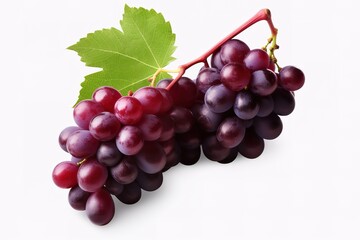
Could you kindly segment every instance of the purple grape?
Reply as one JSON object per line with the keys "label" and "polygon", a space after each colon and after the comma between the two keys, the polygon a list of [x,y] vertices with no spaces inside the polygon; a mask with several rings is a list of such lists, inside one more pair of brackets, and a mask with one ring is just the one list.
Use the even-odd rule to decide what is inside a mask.
{"label": "purple grape", "polygon": [[220,85],[216,85],[209,88],[205,95],[204,101],[207,107],[213,112],[217,113],[221,113],[225,112],[231,108],[233,106],[236,94],[236,93],[232,91],[226,87],[222,84],[218,84]]}
{"label": "purple grape", "polygon": [[121,97],[115,104],[114,109],[114,113],[115,115],[120,121],[123,125],[133,125],[139,122],[142,117],[144,112],[143,107],[141,103],[138,99],[128,96],[124,96],[126,97]]}
{"label": "purple grape", "polygon": [[142,189],[146,191],[154,191],[158,189],[162,185],[163,181],[163,175],[161,172],[153,174],[149,174],[142,171],[139,171],[136,181],[140,187]]}
{"label": "purple grape", "polygon": [[111,177],[111,175],[109,175],[108,178],[105,183],[105,187],[109,192],[110,193],[114,195],[118,195],[121,194],[124,188],[124,185],[118,182]]}
{"label": "purple grape", "polygon": [[66,146],[68,151],[71,155],[75,157],[84,159],[96,154],[97,151],[100,144],[100,142],[91,135],[90,131],[86,130],[78,130],[73,133],[68,137]]}
{"label": "purple grape", "polygon": [[273,97],[271,96],[265,96],[257,98],[258,102],[259,108],[257,115],[257,116],[262,117],[268,116],[274,109],[274,104]]}
{"label": "purple grape", "polygon": [[133,97],[139,100],[143,107],[143,110],[145,114],[155,114],[159,112],[163,101],[163,97],[161,93],[155,88],[151,87],[145,87],[138,89],[133,95]]}
{"label": "purple grape", "polygon": [[239,143],[238,149],[239,153],[243,156],[251,159],[259,157],[262,153],[264,149],[264,140],[256,134],[254,130],[252,128],[248,129],[247,128],[244,138],[240,144]]}
{"label": "purple grape", "polygon": [[272,93],[272,97],[274,102],[274,112],[279,115],[281,116],[285,116],[288,115],[293,112],[293,111],[295,107],[295,99],[293,94],[289,91],[282,88],[277,88],[273,94]]}
{"label": "purple grape", "polygon": [[171,117],[167,115],[164,115],[160,117],[162,128],[162,132],[159,139],[157,140],[161,141],[165,141],[170,139],[174,136],[175,132],[175,128],[174,121]]}
{"label": "purple grape", "polygon": [[64,151],[68,152],[67,148],[66,147],[67,140],[71,134],[78,130],[80,130],[82,129],[76,126],[72,126],[65,128],[60,134],[58,140],[60,146]]}
{"label": "purple grape", "polygon": [[108,142],[103,142],[99,147],[97,153],[97,160],[102,164],[108,167],[111,167],[117,165],[120,161],[122,159],[123,155],[118,149],[115,142],[114,141],[110,141]]}
{"label": "purple grape", "polygon": [[236,92],[241,90],[246,87],[249,83],[250,82],[251,74],[250,72],[244,65],[236,63],[229,63],[223,67],[220,74],[221,76],[221,82],[229,89]]}
{"label": "purple grape", "polygon": [[160,137],[162,133],[162,124],[160,118],[155,115],[149,114],[145,114],[138,124],[137,125],[138,128],[142,131],[143,137],[145,141],[154,141],[160,138]]}
{"label": "purple grape", "polygon": [[174,107],[170,113],[169,113],[174,122],[174,129],[175,133],[183,133],[189,131],[192,126],[194,122],[194,118],[192,113],[189,109],[182,107]]}
{"label": "purple grape", "polygon": [[221,59],[220,52],[221,48],[219,48],[212,54],[211,59],[211,67],[214,68],[218,69],[220,71],[225,64],[223,63]]}
{"label": "purple grape", "polygon": [[146,173],[153,174],[161,171],[164,167],[166,163],[166,156],[164,151],[159,143],[155,142],[145,142],[144,146],[136,156],[136,161],[137,165],[140,169]]}
{"label": "purple grape", "polygon": [[179,144],[182,149],[194,149],[198,147],[200,147],[201,141],[200,137],[200,133],[197,128],[198,127],[194,127],[188,131],[184,133],[180,134],[177,135],[176,138]]}
{"label": "purple grape", "polygon": [[217,130],[217,129],[224,117],[224,115],[219,113],[216,113],[212,111],[204,104],[198,104],[193,107],[193,113],[198,126],[203,130],[207,132],[213,132]]}
{"label": "purple grape", "polygon": [[199,160],[201,155],[201,150],[200,146],[197,147],[189,149],[182,149],[181,153],[180,162],[181,163],[188,166],[196,164]]}
{"label": "purple grape", "polygon": [[93,159],[88,159],[80,165],[77,175],[77,179],[79,187],[85,191],[90,192],[94,192],[98,190],[104,185],[106,181],[108,176],[108,172],[105,166],[104,166],[97,161]]}
{"label": "purple grape", "polygon": [[144,141],[143,136],[141,131],[138,127],[130,126],[124,126],[120,131],[116,138],[116,145],[120,152],[126,155],[134,155],[138,153],[141,149],[143,147]]}
{"label": "purple grape", "polygon": [[174,138],[171,138],[171,139],[164,141],[159,142],[159,143],[162,147],[166,155],[172,152],[175,147],[175,144],[176,142]]}
{"label": "purple grape", "polygon": [[224,64],[233,63],[238,63],[242,64],[246,54],[250,51],[250,48],[243,42],[237,39],[231,39],[224,43],[221,48],[220,55],[221,59]]}
{"label": "purple grape", "polygon": [[102,112],[91,120],[89,127],[90,132],[93,136],[95,138],[99,140],[100,141],[108,141],[114,139],[115,137],[118,133],[121,127],[120,121],[119,121],[115,115],[109,112]]}
{"label": "purple grape", "polygon": [[231,151],[230,152],[228,156],[224,159],[220,161],[217,161],[222,164],[227,164],[232,162],[237,158],[238,154],[238,152],[237,148],[233,148],[229,150]]}
{"label": "purple grape", "polygon": [[105,111],[105,108],[100,104],[92,100],[84,100],[80,102],[74,107],[73,113],[73,117],[76,123],[80,128],[84,129],[88,129],[91,119],[100,113]]}
{"label": "purple grape", "polygon": [[273,139],[277,138],[281,133],[283,128],[282,122],[279,116],[274,113],[271,113],[271,114],[265,117],[255,117],[253,125],[256,133],[262,138],[270,140]]}
{"label": "purple grape", "polygon": [[247,68],[252,71],[263,70],[268,68],[270,63],[270,58],[268,54],[264,50],[260,49],[254,49],[250,51],[249,51],[245,57],[244,59],[244,63]]}
{"label": "purple grape", "polygon": [[135,180],[134,182],[126,185],[124,185],[124,189],[121,194],[115,196],[121,201],[121,202],[128,205],[137,203],[141,198],[142,192],[141,194],[141,189],[137,182]]}
{"label": "purple grape", "polygon": [[138,169],[133,158],[126,156],[128,157],[124,157],[120,163],[110,169],[111,175],[113,179],[122,184],[128,184],[134,181],[136,178],[138,174]]}
{"label": "purple grape", "polygon": [[237,146],[242,140],[245,134],[245,127],[243,123],[243,121],[236,117],[228,117],[222,122],[218,128],[216,135],[217,140],[218,140],[221,145],[227,148],[233,148]]}
{"label": "purple grape", "polygon": [[257,115],[259,108],[256,97],[250,92],[247,90],[242,90],[237,94],[233,108],[235,113],[240,119],[244,119],[245,120],[254,118]]}
{"label": "purple grape", "polygon": [[110,222],[112,219],[114,215],[115,211],[115,206],[112,198],[110,194],[103,188],[100,189],[90,195],[86,203],[86,213],[91,222],[92,222],[97,225],[104,225]]}
{"label": "purple grape", "polygon": [[251,91],[256,94],[261,96],[265,96],[269,95],[273,93],[277,87],[277,78],[275,73],[270,70],[266,69],[267,70],[258,70],[253,72],[251,76],[251,80],[249,86],[250,91]]}
{"label": "purple grape", "polygon": [[202,92],[202,93],[206,93],[206,92],[211,86],[215,85],[220,84],[220,75],[219,71],[215,68],[203,68],[199,73],[196,79],[196,83],[198,90]]}
{"label": "purple grape", "polygon": [[291,91],[295,91],[299,89],[304,85],[305,79],[304,73],[299,69],[293,66],[286,66],[281,69],[279,75],[279,85],[283,87],[285,89]]}
{"label": "purple grape", "polygon": [[113,113],[114,109],[115,102],[120,98],[121,98],[121,94],[115,88],[107,86],[103,86],[95,90],[92,96],[93,100],[96,102],[100,103],[106,110],[107,111]]}
{"label": "purple grape", "polygon": [[76,186],[70,189],[68,196],[68,199],[70,206],[76,210],[82,211],[85,210],[86,206],[86,203],[90,195],[90,193],[83,190],[78,186]]}
{"label": "purple grape", "polygon": [[225,159],[230,153],[230,149],[223,146],[217,139],[215,135],[211,135],[211,136],[206,137],[203,142],[202,149],[204,154],[209,160],[216,161],[221,161]]}
{"label": "purple grape", "polygon": [[157,88],[157,89],[160,93],[162,96],[162,101],[159,113],[165,113],[169,111],[173,106],[174,104],[173,99],[169,91],[165,89],[161,88]]}

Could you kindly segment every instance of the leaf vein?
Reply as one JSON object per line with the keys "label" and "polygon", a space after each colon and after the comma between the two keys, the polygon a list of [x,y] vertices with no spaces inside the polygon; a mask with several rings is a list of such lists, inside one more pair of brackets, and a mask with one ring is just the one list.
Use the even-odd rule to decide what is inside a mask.
{"label": "leaf vein", "polygon": [[123,53],[110,50],[98,48],[86,47],[78,47],[78,49],[87,49],[95,51],[99,51],[107,53],[116,54],[120,55],[127,58],[131,59],[154,69],[158,69],[158,67],[152,65],[142,61],[136,58],[129,55]]}
{"label": "leaf vein", "polygon": [[158,67],[156,68],[161,68],[161,67],[156,58],[153,51],[152,50],[148,43],[148,42],[145,37],[140,30],[138,25],[137,24],[132,17],[131,19],[133,22],[137,30],[141,36],[150,52],[152,56]]}

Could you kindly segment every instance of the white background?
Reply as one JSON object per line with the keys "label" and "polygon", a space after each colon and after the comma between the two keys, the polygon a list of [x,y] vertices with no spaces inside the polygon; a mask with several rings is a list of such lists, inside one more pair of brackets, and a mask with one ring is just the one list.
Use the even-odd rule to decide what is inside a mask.
{"label": "white background", "polygon": [[[278,42],[280,46],[277,55],[280,65],[296,65],[306,73],[305,87],[296,93],[297,107],[290,116],[283,118],[284,130],[279,138],[267,143],[264,154],[254,161],[241,158],[229,165],[221,165],[202,159],[197,165],[189,167],[179,166],[164,174],[164,184],[158,191],[144,194],[141,201],[132,207],[116,203],[116,215],[110,224],[101,228],[91,224],[84,213],[73,210],[67,202],[67,190],[57,188],[52,182],[51,173],[56,163],[70,159],[58,146],[57,137],[62,129],[73,124],[71,107],[75,103],[84,76],[94,70],[84,66],[77,55],[65,49],[87,33],[103,28],[118,27],[125,1],[76,0],[49,1],[45,0],[0,1],[0,9],[1,152],[0,179],[1,188],[0,205],[0,239],[7,239],[138,239],[310,239],[360,239],[360,205],[359,86],[359,42],[358,11],[355,0],[329,1],[229,1],[225,0],[177,1],[126,1],[131,6],[142,6],[162,12],[177,35],[174,67],[198,56],[262,8],[271,8],[275,25],[279,28]],[[269,36],[269,31],[264,21],[239,36],[253,48],[261,47]],[[195,78],[197,66],[186,75]]]}

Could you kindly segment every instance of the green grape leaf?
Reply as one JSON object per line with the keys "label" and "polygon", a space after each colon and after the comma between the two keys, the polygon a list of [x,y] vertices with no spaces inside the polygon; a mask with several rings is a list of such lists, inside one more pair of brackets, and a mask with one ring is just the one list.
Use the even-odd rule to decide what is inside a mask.
{"label": "green grape leaf", "polygon": [[[95,89],[101,86],[112,86],[119,90],[123,95],[127,94],[129,90],[135,91],[141,87],[149,85],[148,79],[153,76],[157,69],[164,67],[174,60],[172,56],[175,50],[175,35],[172,31],[170,23],[166,21],[161,13],[157,13],[154,9],[149,10],[142,8],[133,8],[125,5],[123,18],[120,22],[122,31],[115,28],[105,29],[99,30],[89,34],[68,48],[77,52],[81,59],[87,66],[101,68],[102,70],[86,76],[79,94],[78,102],[84,99],[89,99]],[[168,73],[162,73],[156,78],[158,79],[171,77]]]}

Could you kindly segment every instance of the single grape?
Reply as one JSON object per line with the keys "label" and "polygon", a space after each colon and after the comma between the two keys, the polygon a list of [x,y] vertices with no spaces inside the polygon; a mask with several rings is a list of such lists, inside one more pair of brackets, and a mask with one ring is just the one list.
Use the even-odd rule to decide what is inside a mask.
{"label": "single grape", "polygon": [[147,173],[152,174],[159,172],[163,169],[166,163],[166,156],[164,151],[159,143],[155,142],[145,142],[144,146],[136,156],[136,162],[138,167],[143,171]]}
{"label": "single grape", "polygon": [[242,64],[246,54],[250,51],[250,48],[243,42],[237,39],[232,39],[230,40],[229,40],[223,44],[220,51],[220,55],[221,59],[224,64],[232,63],[233,62]]}
{"label": "single grape", "polygon": [[274,112],[279,115],[283,116],[288,115],[293,112],[293,111],[295,107],[295,99],[293,94],[289,91],[282,88],[277,88],[273,94],[272,93],[272,97],[274,102]]}
{"label": "single grape", "polygon": [[137,182],[135,181],[132,183],[128,184],[124,186],[124,189],[122,193],[116,196],[122,203],[127,204],[134,204],[138,202],[141,198],[142,192],[141,194],[141,189]]}
{"label": "single grape", "polygon": [[285,89],[291,91],[295,91],[299,89],[304,85],[305,77],[303,72],[299,69],[293,66],[285,66],[280,70],[279,77],[279,85],[283,87]]}
{"label": "single grape", "polygon": [[77,185],[77,177],[78,167],[75,163],[68,161],[58,163],[53,170],[52,175],[53,182],[59,187],[62,188],[71,188]]}
{"label": "single grape", "polygon": [[121,127],[120,121],[119,121],[115,115],[109,112],[102,112],[91,120],[89,127],[90,132],[93,136],[95,138],[101,141],[108,141],[114,139],[118,133]]}
{"label": "single grape", "polygon": [[112,198],[109,192],[107,191],[103,188],[102,188],[97,191],[91,194],[88,199],[86,203],[86,213],[91,222],[97,225],[105,225],[111,221],[114,215],[115,211],[115,206]]}
{"label": "single grape", "polygon": [[166,155],[172,152],[175,147],[176,142],[174,138],[171,138],[171,139],[164,141],[159,142],[159,143],[162,147]]}
{"label": "single grape", "polygon": [[115,104],[118,99],[121,98],[121,94],[115,88],[108,86],[104,86],[95,90],[92,96],[92,99],[96,102],[100,103],[106,110],[107,111],[113,113]]}
{"label": "single grape", "polygon": [[249,83],[250,82],[251,74],[249,70],[243,65],[238,63],[229,63],[223,67],[220,73],[221,78],[221,82],[229,89],[236,92],[241,90],[246,87]]}
{"label": "single grape", "polygon": [[96,102],[92,100],[84,100],[80,102],[74,107],[73,113],[73,117],[76,123],[79,127],[83,129],[87,129],[89,128],[89,124],[92,118],[94,117],[105,110],[105,109],[101,104]]}
{"label": "single grape", "polygon": [[116,145],[120,152],[126,155],[134,155],[138,153],[141,149],[143,147],[144,141],[143,136],[141,131],[138,127],[130,126],[124,126],[120,131],[116,138]]}
{"label": "single grape", "polygon": [[94,159],[88,159],[80,165],[77,175],[77,179],[79,187],[85,191],[90,192],[94,192],[98,190],[104,185],[106,181],[108,176],[108,172],[105,166],[104,166]]}
{"label": "single grape", "polygon": [[259,108],[256,97],[249,91],[247,90],[241,90],[237,95],[233,106],[234,112],[238,117],[245,120],[254,118],[257,115]]}
{"label": "single grape", "polygon": [[108,142],[103,142],[99,147],[97,153],[97,160],[102,164],[108,167],[111,167],[117,165],[120,161],[122,159],[123,155],[118,149],[115,142],[114,141],[110,141]]}
{"label": "single grape", "polygon": [[134,181],[136,178],[138,174],[138,169],[136,165],[135,164],[135,160],[131,157],[128,156],[124,157],[120,163],[110,169],[111,175],[113,179],[122,184],[128,184]]}
{"label": "single grape", "polygon": [[189,131],[192,126],[194,122],[194,118],[192,113],[189,109],[182,107],[174,107],[170,113],[169,113],[174,122],[174,129],[175,133],[183,133]]}
{"label": "single grape", "polygon": [[228,117],[221,123],[217,130],[216,137],[219,142],[223,146],[227,148],[233,148],[237,146],[242,140],[245,134],[245,127],[243,121],[236,117]]}
{"label": "single grape", "polygon": [[[179,87],[179,93],[178,93],[181,97],[176,100],[175,105],[182,106],[180,107],[190,108],[194,103],[196,99],[197,88],[195,82],[192,80],[186,77],[181,77],[178,81],[177,83]],[[171,88],[170,90],[170,94],[172,92]]]}
{"label": "single grape", "polygon": [[161,141],[165,141],[170,139],[174,136],[175,132],[175,128],[174,121],[169,115],[162,115],[164,116],[160,116],[161,123],[162,127],[162,132],[159,139],[157,140]]}
{"label": "single grape", "polygon": [[270,140],[273,139],[277,138],[281,133],[283,128],[282,122],[279,116],[274,113],[271,114],[265,117],[255,117],[253,125],[256,133],[262,138]]}
{"label": "single grape", "polygon": [[203,130],[207,132],[213,132],[217,130],[217,129],[224,117],[224,115],[219,113],[216,113],[212,111],[204,104],[196,104],[192,109],[192,111],[198,126]]}
{"label": "single grape", "polygon": [[254,71],[251,75],[251,80],[249,86],[250,91],[256,94],[261,96],[265,96],[269,95],[274,92],[277,87],[277,78],[275,73],[270,70],[266,69],[264,70],[260,70]]}
{"label": "single grape", "polygon": [[233,106],[236,94],[236,93],[232,91],[226,87],[222,84],[218,84],[220,85],[216,85],[209,88],[205,95],[204,101],[207,107],[212,111],[216,113],[221,113],[225,112],[231,108]]}
{"label": "single grape", "polygon": [[238,152],[237,148],[233,148],[229,150],[231,151],[230,152],[228,156],[224,159],[220,161],[217,161],[222,164],[227,164],[232,162],[237,158],[238,154]]}
{"label": "single grape", "polygon": [[60,146],[64,151],[68,152],[67,148],[66,147],[67,140],[71,134],[78,130],[80,130],[82,129],[76,126],[70,126],[61,131],[60,135],[59,136],[58,141]]}
{"label": "single grape", "polygon": [[163,175],[161,172],[153,174],[149,174],[142,171],[139,171],[136,181],[140,187],[142,189],[146,191],[154,191],[158,189],[162,185],[163,181]]}
{"label": "single grape", "polygon": [[169,111],[173,106],[174,102],[173,103],[173,99],[169,91],[163,88],[157,88],[157,89],[160,93],[162,96],[162,101],[159,113],[165,113]]}
{"label": "single grape", "polygon": [[201,150],[200,146],[197,147],[189,149],[183,148],[181,152],[180,163],[181,163],[188,166],[196,164],[199,160],[201,155]]}
{"label": "single grape", "polygon": [[110,193],[114,195],[118,195],[121,194],[124,188],[124,185],[118,182],[112,178],[111,174],[110,174],[107,179],[105,183],[105,187],[109,192]]}
{"label": "single grape", "polygon": [[86,206],[86,203],[90,195],[90,193],[83,190],[78,186],[74,186],[69,192],[68,197],[68,199],[70,206],[76,210],[80,210],[81,211],[85,210]]}
{"label": "single grape", "polygon": [[155,88],[151,87],[145,87],[138,89],[133,95],[133,97],[139,100],[143,107],[143,110],[145,114],[155,114],[159,112],[163,101],[163,97],[161,93]]}
{"label": "single grape", "polygon": [[[188,108],[192,106],[196,99],[196,95],[197,91],[196,84],[190,79],[186,77],[182,77],[167,91],[169,91],[172,97],[174,105],[177,106],[184,107]],[[172,79],[164,79],[158,82],[157,87],[159,88],[166,88],[172,81]]]}
{"label": "single grape", "polygon": [[115,115],[120,121],[123,125],[133,125],[139,122],[143,115],[144,110],[142,105],[140,101],[137,99],[133,97],[129,96],[127,96],[120,98],[115,104],[114,109],[114,113]]}
{"label": "single grape", "polygon": [[257,115],[257,116],[262,117],[268,116],[274,109],[274,101],[272,96],[270,94],[269,96],[265,96],[257,98],[258,102],[259,108]]}
{"label": "single grape", "polygon": [[225,64],[223,63],[221,59],[220,52],[221,48],[219,48],[212,54],[211,59],[211,67],[214,68],[218,69],[220,71]]}
{"label": "single grape", "polygon": [[264,149],[264,140],[255,133],[254,129],[250,128],[251,129],[247,129],[244,138],[240,144],[239,143],[238,149],[239,153],[243,156],[251,159],[259,157],[262,153]]}
{"label": "single grape", "polygon": [[84,159],[96,154],[97,151],[100,144],[100,142],[92,136],[92,134],[87,130],[78,130],[73,133],[68,137],[66,146],[68,151],[71,155],[75,157]]}
{"label": "single grape", "polygon": [[217,68],[203,68],[199,73],[196,79],[196,85],[199,91],[203,92],[201,93],[206,93],[206,92],[211,86],[215,85],[220,84],[220,74]]}
{"label": "single grape", "polygon": [[230,153],[230,149],[223,146],[217,139],[215,135],[212,135],[205,138],[202,145],[202,149],[204,154],[209,160],[216,161],[221,161],[225,159]]}
{"label": "single grape", "polygon": [[194,149],[200,147],[201,141],[201,137],[197,127],[195,126],[188,131],[184,133],[180,134],[177,135],[176,138],[179,144],[182,149]]}
{"label": "single grape", "polygon": [[138,128],[142,131],[144,140],[147,141],[154,141],[160,138],[160,137],[162,133],[162,124],[160,118],[155,115],[149,114],[145,114],[138,124],[137,125]]}
{"label": "single grape", "polygon": [[252,71],[263,70],[268,68],[270,63],[270,58],[266,51],[265,51],[261,49],[254,49],[250,51],[249,51],[245,57],[244,59],[244,63],[247,68]]}
{"label": "single grape", "polygon": [[166,162],[165,166],[162,171],[164,172],[171,168],[171,167],[175,166],[180,162],[181,154],[181,150],[177,143],[175,143],[174,149],[169,153],[166,156]]}

